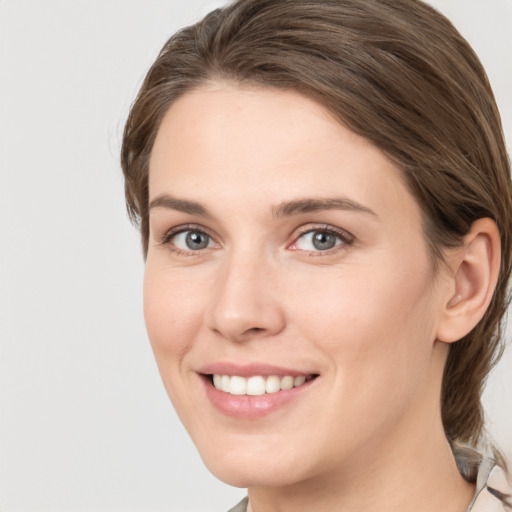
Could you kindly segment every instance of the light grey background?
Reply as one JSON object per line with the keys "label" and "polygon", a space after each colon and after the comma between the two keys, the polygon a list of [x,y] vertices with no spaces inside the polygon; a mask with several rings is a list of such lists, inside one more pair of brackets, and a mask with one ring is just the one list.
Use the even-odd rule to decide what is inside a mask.
{"label": "light grey background", "polygon": [[[143,76],[162,44],[177,28],[193,22],[221,2],[198,0],[0,0],[0,172],[0,511],[7,512],[135,511],[156,512],[224,511],[245,494],[243,490],[226,487],[207,472],[169,404],[161,384],[144,329],[141,307],[142,262],[137,234],[129,224],[124,210],[123,189],[118,157],[123,122]],[[502,112],[509,146],[512,141],[512,61],[511,54],[512,2],[508,0],[438,0],[434,3],[446,13],[474,46],[486,66]],[[512,458],[512,348],[491,378],[485,398],[491,432]]]}

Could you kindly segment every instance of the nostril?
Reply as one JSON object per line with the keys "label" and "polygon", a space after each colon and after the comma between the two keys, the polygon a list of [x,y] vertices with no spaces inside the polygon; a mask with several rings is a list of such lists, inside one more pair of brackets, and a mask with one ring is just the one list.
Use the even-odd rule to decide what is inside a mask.
{"label": "nostril", "polygon": [[266,329],[265,328],[257,327],[252,327],[254,328],[249,328],[242,333],[242,338],[244,338],[253,336],[257,336],[262,333],[265,333]]}

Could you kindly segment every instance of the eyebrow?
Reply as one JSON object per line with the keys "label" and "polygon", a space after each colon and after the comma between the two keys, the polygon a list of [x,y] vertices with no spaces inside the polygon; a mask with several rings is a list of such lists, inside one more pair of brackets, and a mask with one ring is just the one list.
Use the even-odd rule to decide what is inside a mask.
{"label": "eyebrow", "polygon": [[[378,217],[374,211],[367,207],[347,198],[307,198],[284,202],[272,208],[272,215],[275,219],[283,217],[287,217],[328,210],[342,210],[366,213]],[[200,203],[194,201],[182,199],[178,199],[164,193],[152,200],[149,205],[149,210],[157,208],[164,208],[171,209],[192,215],[196,215],[208,218],[212,218],[210,212]]]}
{"label": "eyebrow", "polygon": [[369,208],[347,198],[333,197],[335,198],[306,198],[282,203],[273,209],[273,217],[275,218],[291,216],[327,210],[341,210],[358,212],[370,214],[378,218],[377,214]]}
{"label": "eyebrow", "polygon": [[171,209],[185,213],[209,218],[212,217],[206,208],[201,204],[197,202],[188,200],[174,198],[171,196],[164,194],[157,197],[150,202],[149,206],[149,210],[157,208],[164,208]]}

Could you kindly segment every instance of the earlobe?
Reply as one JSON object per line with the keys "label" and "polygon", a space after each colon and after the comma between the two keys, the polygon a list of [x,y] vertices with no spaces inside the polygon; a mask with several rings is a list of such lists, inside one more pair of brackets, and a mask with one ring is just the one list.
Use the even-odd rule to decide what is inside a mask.
{"label": "earlobe", "polygon": [[500,235],[496,224],[490,218],[483,218],[474,222],[469,233],[465,236],[463,246],[457,250],[452,265],[453,273],[451,290],[443,308],[442,317],[438,328],[437,337],[439,341],[449,343],[454,342],[464,337],[476,326],[483,316],[492,298],[498,278],[501,254],[500,245]]}

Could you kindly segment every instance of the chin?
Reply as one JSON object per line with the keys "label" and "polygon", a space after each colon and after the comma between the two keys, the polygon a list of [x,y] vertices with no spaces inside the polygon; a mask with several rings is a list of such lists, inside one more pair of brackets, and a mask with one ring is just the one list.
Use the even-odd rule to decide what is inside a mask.
{"label": "chin", "polygon": [[299,476],[267,465],[252,462],[248,464],[232,464],[224,462],[220,463],[206,464],[207,467],[214,476],[223,482],[231,486],[241,488],[264,487],[285,487],[302,479]]}
{"label": "chin", "polygon": [[242,488],[249,488],[257,486],[268,486],[268,477],[263,479],[259,478],[263,475],[254,475],[253,472],[259,472],[258,470],[250,469],[246,471],[239,469],[241,468],[215,464],[212,466],[207,465],[207,467],[213,475],[221,481],[233,487]]}
{"label": "chin", "polygon": [[278,487],[290,485],[305,478],[305,468],[304,461],[298,461],[295,456],[287,457],[285,452],[280,452],[269,447],[261,450],[244,447],[235,448],[233,447],[221,453],[207,449],[203,450],[199,447],[199,452],[206,466],[213,475],[228,485],[241,488],[260,487]]}

